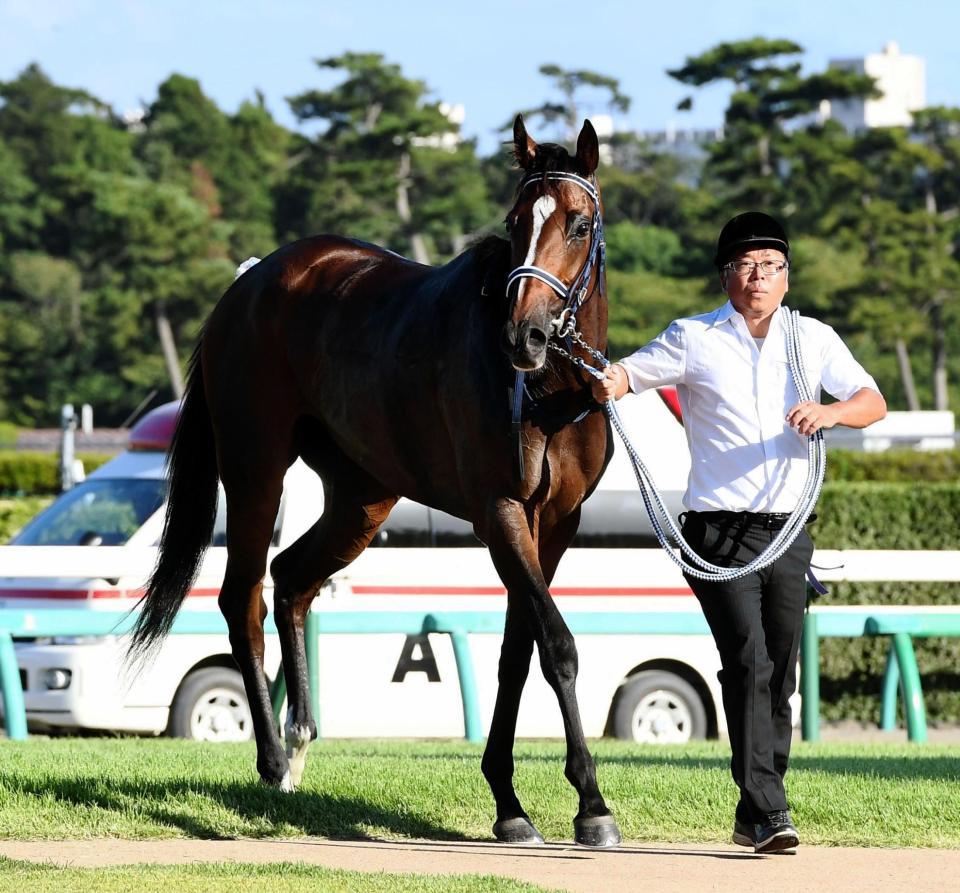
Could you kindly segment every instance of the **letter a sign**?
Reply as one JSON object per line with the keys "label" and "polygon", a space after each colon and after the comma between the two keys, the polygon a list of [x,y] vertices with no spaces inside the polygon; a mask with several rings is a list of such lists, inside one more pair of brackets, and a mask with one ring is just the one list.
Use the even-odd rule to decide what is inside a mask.
{"label": "letter a sign", "polygon": [[[392,679],[394,683],[403,682],[407,674],[413,672],[425,672],[429,682],[441,682],[440,676],[433,651],[427,634],[407,636]],[[415,648],[419,650],[419,658],[414,657]]]}

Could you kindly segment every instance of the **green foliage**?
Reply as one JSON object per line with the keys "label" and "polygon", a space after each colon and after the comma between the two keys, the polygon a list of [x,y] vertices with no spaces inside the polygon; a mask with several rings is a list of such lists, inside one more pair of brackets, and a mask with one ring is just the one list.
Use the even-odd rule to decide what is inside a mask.
{"label": "green foliage", "polygon": [[345,79],[329,91],[310,90],[288,99],[294,113],[301,122],[319,120],[326,127],[314,141],[300,140],[294,170],[281,188],[278,201],[290,237],[315,233],[343,233],[380,244],[424,262],[462,250],[462,238],[479,228],[491,225],[495,217],[476,158],[473,144],[458,140],[459,126],[442,103],[428,99],[429,90],[425,83],[404,77],[398,65],[386,62],[380,54],[352,52],[318,61],[319,67],[345,73]]}
{"label": "green foliage", "polygon": [[[14,451],[0,451],[0,493],[30,495],[53,494],[60,492],[59,473],[59,457],[53,453]],[[81,453],[76,456],[83,462],[85,470],[88,474],[113,457],[108,455]]]}
{"label": "green foliage", "polygon": [[[949,483],[931,484],[924,476],[907,483],[827,483],[817,510],[819,518],[810,531],[819,549],[960,549],[960,529],[955,522],[960,515],[960,486],[954,473]],[[822,714],[829,719],[856,719],[877,722],[882,677],[890,641],[884,638],[827,639],[821,643],[821,680]],[[959,722],[960,714],[960,639],[917,639],[914,644],[923,683],[928,718],[935,722]],[[960,603],[960,583],[863,583],[844,582],[829,585],[830,593],[820,601],[827,605],[858,604],[889,605],[955,605]],[[830,464],[837,466],[842,475],[883,477],[948,474],[958,460],[959,450],[942,453],[914,453],[915,460],[901,452],[856,459],[833,450]]]}
{"label": "green foliage", "polygon": [[825,485],[817,510],[819,519],[814,528],[815,540],[820,548],[843,549],[960,549],[960,527],[954,521],[960,517],[960,484],[953,482],[938,484],[916,483],[831,483]]}
{"label": "green foliage", "polygon": [[[325,231],[374,242],[426,262],[441,262],[461,251],[472,237],[499,229],[518,176],[505,152],[481,159],[440,97],[379,54],[347,52],[318,61],[327,89],[305,89],[288,100],[298,120],[312,124],[309,136],[279,126],[258,93],[232,111],[220,109],[195,78],[175,72],[160,84],[142,122],[127,125],[110,107],[83,89],[57,84],[33,64],[0,88],[0,422],[55,425],[62,402],[93,403],[100,424],[118,424],[151,390],[171,396],[171,367],[184,364],[202,322],[247,255],[265,256],[279,243]],[[630,352],[678,316],[705,311],[721,301],[711,261],[717,230],[734,213],[755,206],[783,217],[793,246],[789,303],[833,325],[876,378],[892,410],[908,404],[903,357],[910,363],[921,408],[946,408],[960,400],[960,109],[936,107],[918,111],[910,128],[878,128],[850,135],[834,121],[815,123],[809,114],[824,99],[872,95],[871,79],[845,71],[802,72],[801,47],[789,40],[757,38],[720,44],[686,60],[671,76],[694,89],[724,80],[733,86],[722,139],[709,145],[705,164],[630,133],[616,133],[604,147],[601,180],[610,263],[610,339],[616,353]],[[540,68],[555,95],[529,113],[540,116],[536,139],[573,139],[588,108],[627,110],[630,101],[615,79],[602,73],[550,64]],[[165,362],[158,332],[169,323],[177,354]]]}
{"label": "green foliage", "polygon": [[776,207],[783,204],[788,194],[778,172],[781,161],[789,161],[789,137],[782,128],[785,123],[816,111],[824,100],[853,98],[879,95],[870,77],[839,69],[803,76],[800,62],[784,59],[801,54],[803,48],[790,40],[757,38],[721,43],[698,56],[688,58],[684,66],[667,73],[686,85],[700,87],[719,81],[729,81],[735,86],[726,114],[726,131],[723,139],[714,146],[706,172],[712,188],[728,203],[741,207]]}
{"label": "green foliage", "polygon": [[[36,186],[26,173],[25,165],[17,155],[0,136],[0,247],[19,245],[23,246],[32,245],[43,219],[42,210],[36,199]],[[5,263],[0,259],[0,271]]]}
{"label": "green foliage", "polygon": [[831,449],[828,456],[827,482],[861,482],[868,481],[888,483],[957,483],[960,479],[960,449],[925,451],[910,449],[894,449],[875,453],[852,450]]}
{"label": "green foliage", "polygon": [[675,272],[682,249],[680,238],[671,230],[655,226],[641,226],[629,221],[624,221],[605,228],[607,260],[611,268],[627,273],[645,271],[667,276]]}
{"label": "green foliage", "polygon": [[15,446],[17,441],[19,430],[17,426],[8,422],[0,422],[0,450],[9,449]]}
{"label": "green foliage", "polygon": [[[628,112],[631,102],[630,97],[621,92],[619,80],[594,71],[581,69],[565,69],[555,64],[540,65],[539,72],[552,81],[553,87],[563,96],[560,102],[548,100],[538,106],[522,110],[520,114],[526,119],[537,118],[542,125],[562,124],[563,128],[557,136],[558,140],[574,141],[582,124],[581,116],[585,108],[599,104],[594,101],[588,103],[584,98],[585,93],[595,100],[598,94],[603,97],[602,105],[607,109]],[[512,115],[500,129],[505,130],[512,128],[515,115]]]}
{"label": "green foliage", "polygon": [[647,272],[623,273],[611,268],[607,278],[609,301],[608,340],[611,357],[620,357],[630,353],[660,332],[673,319],[699,312],[709,306],[712,299],[707,296],[708,280],[678,279]]}
{"label": "green foliage", "polygon": [[29,521],[54,501],[52,496],[22,496],[13,498],[6,498],[0,497],[0,544],[4,544]]}

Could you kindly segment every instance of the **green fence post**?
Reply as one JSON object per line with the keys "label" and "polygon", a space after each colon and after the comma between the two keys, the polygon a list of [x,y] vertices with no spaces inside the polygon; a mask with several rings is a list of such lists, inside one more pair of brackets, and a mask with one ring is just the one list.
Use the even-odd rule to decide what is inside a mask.
{"label": "green fence post", "polygon": [[888,651],[882,687],[880,719],[880,729],[886,731],[892,731],[896,729],[896,714],[897,698],[900,687],[900,671],[896,652],[892,639]]}
{"label": "green fence post", "polygon": [[805,616],[801,644],[801,687],[802,699],[801,704],[802,736],[805,741],[819,741],[820,692],[819,675],[819,646],[817,620],[817,615],[808,610]]}
{"label": "green fence post", "polygon": [[321,724],[319,680],[319,616],[310,610],[306,617],[304,633],[305,637],[305,646],[312,711],[317,731],[317,741],[321,738]]}
{"label": "green fence post", "polygon": [[911,637],[908,633],[894,633],[893,640],[900,669],[904,700],[904,710],[907,722],[908,738],[914,742],[926,742],[927,736],[925,710],[919,673]]}
{"label": "green fence post", "polygon": [[13,740],[25,740],[27,736],[27,724],[23,693],[15,651],[11,634],[0,630],[0,690],[2,690],[7,736]]}
{"label": "green fence post", "polygon": [[463,630],[455,629],[449,631],[453,646],[457,666],[463,706],[465,737],[467,741],[475,742],[483,740],[475,678],[467,634]]}

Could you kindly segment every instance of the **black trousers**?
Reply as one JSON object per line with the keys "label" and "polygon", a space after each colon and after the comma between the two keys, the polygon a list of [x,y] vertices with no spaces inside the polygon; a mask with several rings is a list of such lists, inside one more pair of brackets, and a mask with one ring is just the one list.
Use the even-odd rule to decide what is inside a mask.
{"label": "black trousers", "polygon": [[[813,544],[805,528],[787,552],[771,566],[732,582],[718,583],[686,577],[701,605],[719,651],[722,668],[719,677],[732,752],[731,772],[741,794],[736,816],[742,821],[758,821],[768,812],[787,808],[783,779],[788,767],[792,728],[789,699],[796,689],[797,659],[806,601],[805,573],[813,552]],[[745,514],[687,512],[682,528],[683,536],[698,555],[719,566],[742,567],[763,550],[779,532],[764,525],[758,517]]]}

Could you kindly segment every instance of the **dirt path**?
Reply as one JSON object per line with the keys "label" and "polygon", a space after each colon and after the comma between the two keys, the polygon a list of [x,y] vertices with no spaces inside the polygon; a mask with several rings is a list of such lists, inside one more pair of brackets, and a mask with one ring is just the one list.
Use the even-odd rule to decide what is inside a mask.
{"label": "dirt path", "polygon": [[734,845],[628,845],[612,851],[598,852],[553,843],[539,848],[508,847],[491,843],[445,843],[422,841],[338,841],[310,838],[293,840],[246,840],[224,841],[184,840],[141,841],[111,840],[25,842],[0,841],[0,856],[79,867],[144,863],[237,862],[293,861],[353,870],[435,874],[493,874],[525,880],[552,889],[585,893],[623,893],[646,889],[662,892],[775,890],[779,893],[824,889],[877,893],[941,891],[954,889],[960,873],[960,851],[933,850],[802,847],[796,856],[759,857]]}

